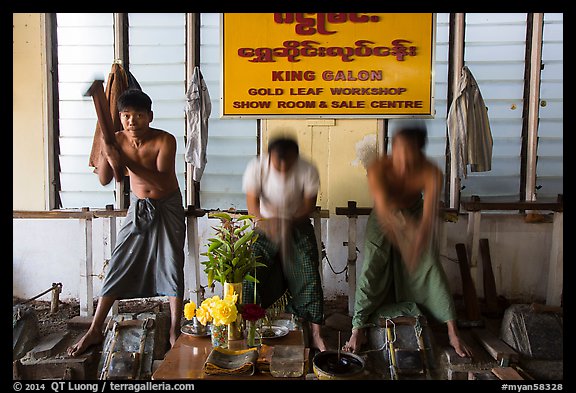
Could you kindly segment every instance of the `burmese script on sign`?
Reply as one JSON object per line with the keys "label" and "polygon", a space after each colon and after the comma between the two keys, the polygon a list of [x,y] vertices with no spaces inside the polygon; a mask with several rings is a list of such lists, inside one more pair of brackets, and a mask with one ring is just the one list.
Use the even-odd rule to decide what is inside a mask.
{"label": "burmese script on sign", "polygon": [[224,45],[221,117],[237,117],[250,116],[263,118],[276,116],[335,117],[420,115],[424,117],[433,115],[432,67],[434,16],[430,14],[412,14],[306,13],[276,13],[272,14],[224,14],[222,19]]}

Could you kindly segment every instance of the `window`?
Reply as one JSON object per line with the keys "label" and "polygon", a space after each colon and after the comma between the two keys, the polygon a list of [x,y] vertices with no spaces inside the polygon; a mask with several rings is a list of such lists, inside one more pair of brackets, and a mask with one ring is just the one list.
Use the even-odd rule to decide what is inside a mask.
{"label": "window", "polygon": [[[57,13],[56,18],[59,109],[60,193],[63,208],[101,208],[115,202],[114,181],[103,187],[88,165],[96,121],[93,101],[83,93],[95,78],[106,80],[115,59],[115,37],[128,37],[129,71],[153,100],[154,119],[152,126],[173,133],[178,141],[176,170],[181,189],[185,190],[186,165],[184,155],[186,143],[185,100],[187,70],[191,67],[186,61],[186,13],[128,14],[127,34],[118,34],[113,13]],[[486,172],[468,172],[468,178],[462,180],[461,196],[495,196],[518,199],[521,181],[521,162],[523,97],[526,43],[527,13],[471,13],[465,14],[464,61],[476,79],[487,106],[493,139],[492,171]],[[200,61],[200,68],[208,87],[212,103],[207,150],[207,163],[200,184],[200,207],[206,209],[247,209],[241,186],[242,175],[249,160],[258,154],[258,121],[253,119],[220,119],[220,13],[201,13],[200,19]],[[540,109],[539,117],[536,184],[538,198],[553,197],[563,192],[563,55],[563,14],[544,14]],[[448,88],[450,14],[440,12],[436,17],[436,38],[434,80],[435,118],[427,120],[429,141],[426,153],[444,172],[446,163],[446,119],[448,108],[447,96]],[[399,121],[391,119],[387,129],[392,133]]]}
{"label": "window", "polygon": [[[436,15],[436,40],[434,74],[434,98],[435,114],[433,119],[428,119],[425,121],[428,133],[428,142],[425,154],[445,173],[446,157],[446,145],[447,141],[446,132],[446,120],[448,107],[447,100],[448,91],[449,37],[449,21],[450,15],[447,13],[440,13]],[[389,123],[389,133],[391,136],[399,125],[401,121],[392,119]],[[444,190],[442,190],[441,200],[446,200],[444,194]],[[387,147],[388,151],[390,151],[390,146]]]}
{"label": "window", "polygon": [[88,165],[96,122],[94,105],[91,99],[83,96],[90,83],[96,78],[106,79],[114,59],[114,28],[113,14],[94,14],[58,13],[57,17],[58,63],[59,120],[60,168],[60,179],[61,187],[59,191],[63,208],[102,207],[114,203],[114,183],[102,186],[96,176]]}
{"label": "window", "polygon": [[[90,83],[96,78],[106,81],[115,58],[114,39],[121,27],[114,25],[114,14],[57,14],[60,132],[60,165],[62,208],[100,208],[115,203],[115,182],[102,186],[88,164],[95,128],[97,121],[93,101],[83,95]],[[186,146],[185,97],[186,89],[186,13],[129,13],[128,18],[128,37],[129,69],[143,89],[153,99],[154,120],[150,126],[171,132],[178,141],[176,167],[178,179],[182,191],[186,189],[184,152]],[[207,163],[200,185],[200,207],[210,209],[246,209],[241,183],[243,172],[249,160],[257,155],[257,120],[219,120],[220,90],[220,14],[201,14],[200,67],[208,87],[212,103],[207,151]]]}
{"label": "window", "polygon": [[172,133],[176,138],[177,142],[176,173],[182,194],[186,190],[184,154],[186,143],[186,125],[185,121],[186,87],[186,13],[153,13],[137,14],[129,13],[128,17],[129,45],[129,69],[145,92],[152,98],[153,104],[154,119],[150,126]]}
{"label": "window", "polygon": [[209,119],[209,135],[207,149],[207,163],[200,184],[200,206],[205,209],[225,209],[234,208],[240,210],[246,210],[245,196],[242,190],[242,175],[249,160],[257,155],[257,121],[248,119],[220,119],[220,76],[221,72],[220,59],[220,14],[212,13],[202,13],[201,18],[200,37],[200,67],[210,94],[212,106],[211,115]]}
{"label": "window", "polygon": [[544,13],[542,56],[541,89],[540,100],[537,157],[536,192],[538,198],[556,198],[558,194],[563,194],[563,14],[550,14]]}
{"label": "window", "polygon": [[521,157],[523,98],[526,40],[526,13],[509,13],[499,14],[487,13],[477,14],[466,14],[464,60],[477,82],[487,107],[493,141],[492,160],[492,170],[487,172],[468,172],[468,177],[461,182],[462,187],[461,196],[466,197],[471,195],[505,197],[511,201],[519,198]]}

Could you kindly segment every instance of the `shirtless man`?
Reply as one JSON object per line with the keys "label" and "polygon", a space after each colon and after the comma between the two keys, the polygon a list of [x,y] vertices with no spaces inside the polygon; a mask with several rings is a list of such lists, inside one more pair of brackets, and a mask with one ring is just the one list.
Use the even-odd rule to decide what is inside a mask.
{"label": "shirtless man", "polygon": [[[428,133],[424,127],[415,126],[400,129],[393,137],[391,154],[374,160],[367,168],[368,183],[375,204],[367,224],[365,250],[362,271],[357,284],[351,337],[342,349],[357,353],[367,340],[366,332],[380,316],[395,316],[403,314],[402,305],[415,305],[409,312],[420,314],[420,307],[436,319],[447,324],[450,344],[461,357],[472,356],[471,352],[460,338],[455,320],[456,316],[452,297],[432,239],[438,213],[439,198],[442,184],[442,173],[437,166],[426,158],[424,151]],[[400,306],[395,311],[394,304]]]}
{"label": "shirtless man", "polygon": [[118,99],[118,108],[123,129],[115,133],[115,144],[104,144],[96,172],[102,185],[108,184],[114,176],[118,181],[125,170],[130,177],[130,204],[125,221],[118,235],[118,240],[110,261],[110,267],[105,279],[94,317],[87,333],[74,345],[68,348],[68,355],[73,356],[79,355],[92,345],[101,343],[104,339],[102,328],[107,314],[115,301],[121,299],[161,296],[168,296],[171,310],[170,342],[172,346],[179,334],[183,304],[184,280],[183,268],[184,262],[185,214],[175,170],[176,140],[172,134],[149,126],[153,119],[151,98],[140,90],[127,90]]}

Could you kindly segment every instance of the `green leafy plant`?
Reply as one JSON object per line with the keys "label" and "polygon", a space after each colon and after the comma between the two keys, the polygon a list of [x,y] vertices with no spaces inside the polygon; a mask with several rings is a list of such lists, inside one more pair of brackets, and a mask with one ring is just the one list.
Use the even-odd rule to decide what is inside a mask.
{"label": "green leafy plant", "polygon": [[200,262],[205,266],[204,272],[208,275],[208,286],[212,286],[214,281],[222,283],[238,283],[247,280],[255,283],[259,282],[252,274],[258,266],[267,266],[262,263],[258,262],[254,252],[254,244],[258,237],[258,233],[254,230],[255,216],[249,215],[234,216],[223,212],[209,212],[209,218],[216,218],[220,219],[220,225],[212,227],[216,231],[214,237],[208,239],[208,250],[200,255],[208,257],[207,261]]}

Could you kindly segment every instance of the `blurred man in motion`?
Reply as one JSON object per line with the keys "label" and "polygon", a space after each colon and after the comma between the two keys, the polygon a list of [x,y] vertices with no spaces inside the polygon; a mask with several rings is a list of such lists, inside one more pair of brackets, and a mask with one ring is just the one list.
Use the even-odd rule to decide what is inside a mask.
{"label": "blurred man in motion", "polygon": [[[261,233],[255,245],[260,261],[268,266],[257,270],[257,299],[253,300],[266,308],[287,294],[289,299],[286,310],[310,326],[311,337],[311,347],[322,351],[326,350],[326,345],[321,335],[321,326],[324,322],[323,307],[323,293],[319,271],[319,257],[314,229],[310,219],[311,213],[315,210],[318,190],[320,183],[318,170],[313,164],[299,155],[299,147],[296,141],[290,138],[279,138],[271,141],[268,147],[268,153],[251,161],[246,168],[243,179],[243,186],[247,201],[248,212],[256,217],[257,223],[256,230]],[[253,283],[245,282],[243,292],[248,303],[254,295]]]}
{"label": "blurred man in motion", "polygon": [[368,183],[375,204],[367,223],[362,271],[357,282],[351,338],[342,349],[352,352],[359,352],[362,345],[367,341],[366,332],[369,327],[375,326],[379,318],[394,318],[400,316],[430,316],[447,325],[450,344],[461,357],[471,357],[471,352],[460,338],[456,323],[456,311],[446,276],[438,258],[438,250],[434,240],[434,232],[437,222],[439,201],[442,184],[442,171],[425,156],[424,150],[427,140],[427,131],[424,125],[417,124],[400,128],[393,136],[391,153],[371,162],[367,169]]}

